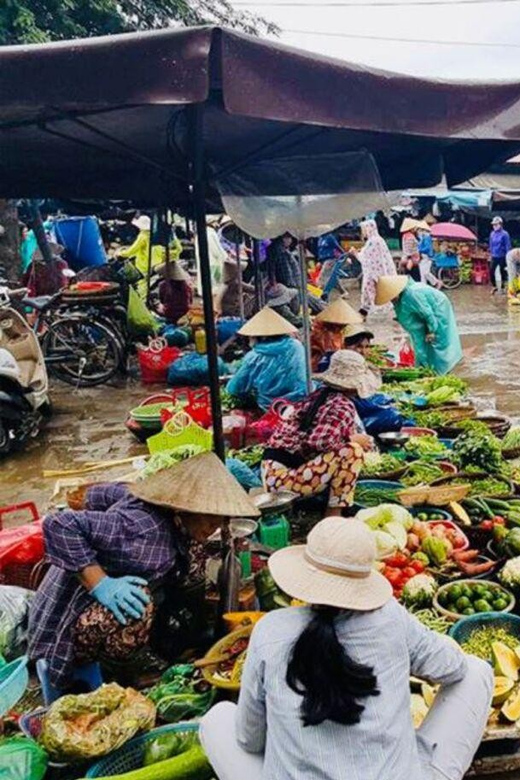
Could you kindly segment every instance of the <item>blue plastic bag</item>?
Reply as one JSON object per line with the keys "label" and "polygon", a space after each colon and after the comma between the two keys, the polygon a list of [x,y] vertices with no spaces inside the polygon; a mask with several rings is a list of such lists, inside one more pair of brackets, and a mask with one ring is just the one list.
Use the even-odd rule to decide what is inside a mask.
{"label": "blue plastic bag", "polygon": [[248,490],[262,486],[262,482],[259,476],[249,467],[244,463],[237,459],[231,458],[226,458],[226,466],[228,470],[235,478],[244,489]]}
{"label": "blue plastic bag", "polygon": [[398,431],[406,424],[407,420],[399,412],[395,407],[387,403],[377,403],[378,398],[385,397],[376,395],[366,399],[353,399],[356,409],[365,429],[366,433],[370,435],[376,435],[383,432]]}
{"label": "blue plastic bag", "polygon": [[[209,384],[209,376],[208,359],[207,355],[201,355],[197,353],[191,353],[182,356],[173,362],[168,371],[167,381],[168,385],[186,386],[203,386]],[[226,363],[220,358],[218,358],[218,372],[220,376],[225,375],[229,373],[229,369]]]}

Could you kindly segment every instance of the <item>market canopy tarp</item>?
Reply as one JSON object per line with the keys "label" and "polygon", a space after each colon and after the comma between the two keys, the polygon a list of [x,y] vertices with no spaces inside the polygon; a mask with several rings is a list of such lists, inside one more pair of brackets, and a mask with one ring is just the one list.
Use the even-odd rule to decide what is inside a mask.
{"label": "market canopy tarp", "polygon": [[448,186],[469,179],[499,159],[505,159],[520,150],[520,81],[479,83],[428,81],[334,60],[228,30],[195,27],[48,44],[0,48],[0,195],[9,196],[124,198],[152,205],[166,204],[182,209],[190,204],[191,106],[203,104],[209,206],[216,210],[221,204],[215,181],[255,161],[365,151],[374,157],[384,190],[433,186],[445,175]]}

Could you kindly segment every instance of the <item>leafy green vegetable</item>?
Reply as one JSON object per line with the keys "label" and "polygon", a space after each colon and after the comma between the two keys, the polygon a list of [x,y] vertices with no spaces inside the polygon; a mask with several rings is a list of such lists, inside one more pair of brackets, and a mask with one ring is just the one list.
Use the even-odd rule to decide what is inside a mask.
{"label": "leafy green vegetable", "polygon": [[143,766],[149,766],[181,754],[194,747],[200,745],[197,731],[193,731],[184,734],[174,733],[176,732],[162,734],[154,739],[146,742],[144,754]]}
{"label": "leafy green vegetable", "polygon": [[405,476],[401,478],[402,483],[408,487],[409,487],[421,484],[429,484],[438,479],[443,477],[444,473],[441,468],[432,463],[419,460],[411,463]]}
{"label": "leafy green vegetable", "polygon": [[402,468],[403,464],[399,459],[392,455],[388,454],[380,454],[376,452],[369,452],[365,454],[363,466],[361,472],[361,478],[367,478],[390,473]]}
{"label": "leafy green vegetable", "polygon": [[143,479],[152,475],[160,471],[168,468],[181,461],[195,456],[204,452],[204,448],[199,445],[188,444],[179,446],[172,450],[165,452],[161,452],[155,453],[150,457],[140,475]]}
{"label": "leafy green vegetable", "polygon": [[455,441],[453,449],[453,456],[456,463],[462,471],[467,470],[469,466],[488,473],[495,474],[500,472],[503,467],[503,461],[500,442],[488,429],[484,432],[480,430],[469,430],[460,435]]}
{"label": "leafy green vegetable", "polygon": [[427,459],[436,458],[446,455],[447,449],[443,443],[435,436],[417,436],[411,438],[405,445],[405,450],[420,459]]}
{"label": "leafy green vegetable", "polygon": [[264,445],[253,445],[240,449],[231,449],[229,452],[229,457],[234,459],[239,460],[251,468],[257,465],[262,461],[265,448]]}
{"label": "leafy green vegetable", "polygon": [[390,523],[395,522],[399,523],[406,531],[410,530],[414,522],[414,518],[406,508],[402,506],[393,504],[380,504],[379,506],[360,510],[356,515],[357,519],[365,523],[373,530],[379,529],[384,530],[385,526]]}
{"label": "leafy green vegetable", "polygon": [[515,449],[520,447],[520,426],[513,426],[507,433],[502,442],[502,449],[505,450]]}
{"label": "leafy green vegetable", "polygon": [[456,403],[461,400],[461,395],[455,388],[443,386],[429,392],[426,399],[429,406],[441,406],[450,403]]}

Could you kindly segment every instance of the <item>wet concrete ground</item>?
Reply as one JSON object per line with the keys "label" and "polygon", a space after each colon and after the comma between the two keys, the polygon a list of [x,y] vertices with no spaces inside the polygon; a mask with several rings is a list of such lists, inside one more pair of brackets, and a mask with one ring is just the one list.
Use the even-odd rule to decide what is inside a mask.
{"label": "wet concrete ground", "polygon": [[[80,391],[55,382],[51,388],[55,414],[43,433],[23,453],[19,453],[0,463],[0,506],[25,501],[34,501],[41,512],[46,510],[57,479],[43,479],[42,471],[52,469],[71,469],[86,462],[112,460],[138,455],[146,451],[126,430],[124,423],[128,410],[135,406],[152,391],[137,380],[131,379],[108,386]],[[520,307],[508,306],[505,297],[491,296],[488,288],[466,286],[451,293],[463,342],[465,362],[456,372],[469,381],[481,409],[497,408],[514,418],[520,418]],[[399,331],[389,320],[372,322],[378,339],[390,344],[399,338]],[[132,466],[126,465],[117,470],[97,472],[97,476],[127,474]],[[353,290],[352,303],[356,302],[356,294]]]}

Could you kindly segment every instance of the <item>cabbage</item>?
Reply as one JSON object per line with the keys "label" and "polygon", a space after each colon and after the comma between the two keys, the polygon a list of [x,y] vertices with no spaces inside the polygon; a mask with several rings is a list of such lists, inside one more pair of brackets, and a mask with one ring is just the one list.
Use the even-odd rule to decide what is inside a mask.
{"label": "cabbage", "polygon": [[399,549],[404,550],[407,544],[407,533],[404,527],[399,522],[394,520],[386,524],[384,531],[385,532],[393,537],[397,543]]}
{"label": "cabbage", "polygon": [[373,530],[384,529],[387,524],[393,522],[397,522],[407,531],[411,529],[414,521],[412,516],[404,507],[394,504],[381,504],[379,506],[360,510],[355,517],[365,523]]}
{"label": "cabbage", "polygon": [[394,537],[390,534],[379,530],[375,530],[374,534],[377,550],[376,555],[379,560],[393,554],[397,548],[397,543]]}

